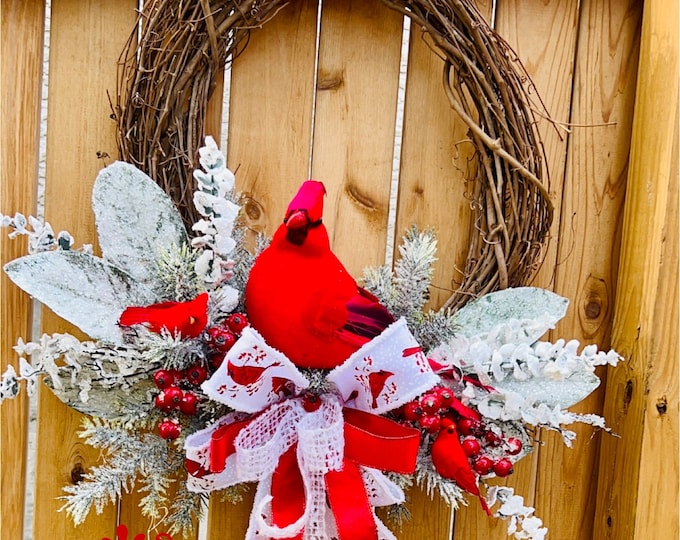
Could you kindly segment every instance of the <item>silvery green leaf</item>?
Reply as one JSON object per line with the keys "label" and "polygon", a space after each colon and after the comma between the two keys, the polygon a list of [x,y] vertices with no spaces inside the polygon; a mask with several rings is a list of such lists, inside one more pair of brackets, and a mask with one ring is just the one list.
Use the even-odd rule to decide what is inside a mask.
{"label": "silvery green leaf", "polygon": [[78,327],[90,337],[116,343],[121,341],[121,333],[117,323],[122,311],[128,306],[147,305],[157,300],[150,290],[127,273],[103,260],[88,254],[71,251],[49,251],[26,256],[12,261],[5,266],[5,270],[9,276],[18,286],[44,304],[61,317]]}
{"label": "silvery green leaf", "polygon": [[132,165],[122,162],[115,162],[99,173],[93,188],[92,200],[99,240],[104,258],[125,271],[137,280],[149,286],[153,285],[157,262],[162,252],[167,252],[172,245],[178,246],[187,242],[187,234],[180,215],[172,201],[152,179]]}
{"label": "silvery green leaf", "polygon": [[599,378],[590,371],[583,369],[572,374],[566,379],[552,380],[544,378],[530,378],[526,380],[518,380],[508,377],[502,381],[493,383],[494,388],[498,391],[504,393],[517,393],[527,400],[545,404],[551,408],[558,406],[562,409],[567,409],[584,399],[594,391],[600,384]]}
{"label": "silvery green leaf", "polygon": [[568,300],[544,289],[529,287],[521,287],[508,289],[487,294],[471,302],[455,313],[454,318],[457,334],[469,337],[485,335],[498,326],[511,320],[520,321],[523,333],[522,342],[531,343],[535,341],[556,324],[565,315],[568,304]]}

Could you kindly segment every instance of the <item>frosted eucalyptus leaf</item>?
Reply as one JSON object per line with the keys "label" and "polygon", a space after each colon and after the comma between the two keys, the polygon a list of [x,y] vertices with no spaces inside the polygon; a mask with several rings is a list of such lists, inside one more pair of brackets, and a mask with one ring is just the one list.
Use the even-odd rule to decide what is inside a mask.
{"label": "frosted eucalyptus leaf", "polygon": [[531,378],[522,381],[506,377],[502,382],[494,382],[494,388],[498,391],[503,393],[512,392],[520,395],[527,400],[545,404],[552,408],[558,406],[562,409],[567,409],[584,399],[599,386],[600,380],[595,374],[587,370],[581,370],[572,374],[567,378],[559,380],[552,380],[544,378]]}
{"label": "frosted eucalyptus leaf", "polygon": [[522,331],[522,342],[533,343],[556,324],[565,315],[568,304],[568,300],[547,290],[529,287],[521,287],[508,289],[487,294],[461,308],[454,316],[457,334],[468,337],[485,335],[497,326],[512,320],[519,321]]}
{"label": "frosted eucalyptus leaf", "polygon": [[157,300],[150,290],[127,273],[101,259],[85,253],[69,251],[52,251],[33,254],[12,261],[5,266],[5,270],[9,276],[18,286],[44,304],[61,317],[78,327],[90,337],[116,343],[121,341],[121,333],[117,323],[121,313],[127,307],[133,305],[147,305]]}
{"label": "frosted eucalyptus leaf", "polygon": [[115,162],[100,172],[94,185],[92,197],[98,235],[104,258],[127,272],[138,281],[152,286],[155,280],[155,270],[161,253],[168,251],[173,244],[177,246],[187,243],[187,234],[180,215],[175,206],[166,194],[152,179],[132,165],[122,162]]}

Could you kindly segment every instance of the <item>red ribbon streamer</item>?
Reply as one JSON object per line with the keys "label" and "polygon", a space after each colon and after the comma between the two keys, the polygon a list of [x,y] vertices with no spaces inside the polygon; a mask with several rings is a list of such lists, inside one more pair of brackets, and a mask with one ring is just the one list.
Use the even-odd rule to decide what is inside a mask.
{"label": "red ribbon streamer", "polygon": [[248,419],[221,426],[212,433],[210,444],[210,471],[214,473],[218,473],[223,471],[225,467],[227,458],[235,452],[234,442],[240,431],[252,421],[252,417]]}

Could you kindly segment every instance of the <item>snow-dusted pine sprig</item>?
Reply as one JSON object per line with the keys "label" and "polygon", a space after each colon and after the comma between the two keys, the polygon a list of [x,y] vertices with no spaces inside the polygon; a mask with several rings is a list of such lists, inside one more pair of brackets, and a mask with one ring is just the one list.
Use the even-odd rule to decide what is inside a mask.
{"label": "snow-dusted pine sprig", "polygon": [[[58,249],[65,250],[70,250],[74,243],[74,239],[71,234],[66,231],[60,231],[56,237],[50,224],[32,216],[26,217],[22,213],[17,213],[13,216],[0,214],[0,227],[14,229],[8,234],[9,238],[14,239],[21,235],[28,236],[28,253],[31,254]],[[87,245],[82,248],[87,252],[92,252],[92,245]]]}
{"label": "snow-dusted pine sprig", "polygon": [[409,323],[415,323],[417,319],[422,318],[422,309],[429,297],[429,291],[433,270],[433,265],[436,260],[436,240],[433,232],[429,230],[419,232],[415,226],[408,230],[399,247],[400,257],[395,264],[393,270],[387,266],[366,269],[362,281],[363,286],[378,297],[381,302],[396,318],[405,317]]}
{"label": "snow-dusted pine sprig", "polygon": [[173,245],[161,253],[158,263],[155,291],[160,299],[175,301],[189,301],[206,289],[202,279],[196,274],[195,266],[198,255],[196,251],[192,250],[185,243],[179,246]]}
{"label": "snow-dusted pine sprig", "polygon": [[206,137],[205,146],[199,149],[199,162],[204,170],[196,169],[193,174],[197,182],[197,189],[194,193],[194,205],[203,218],[193,225],[192,230],[200,235],[191,240],[192,246],[201,252],[195,262],[196,273],[202,277],[209,289],[216,289],[232,276],[233,261],[230,256],[237,243],[232,237],[233,228],[240,209],[234,200],[234,175],[226,166],[226,160],[212,137]]}
{"label": "snow-dusted pine sprig", "polygon": [[181,464],[184,455],[173,450],[172,446],[156,435],[148,433],[140,434],[126,429],[116,423],[98,419],[85,419],[81,436],[87,444],[103,450],[106,454],[106,462],[85,474],[83,480],[75,485],[63,487],[66,494],[62,498],[65,502],[62,508],[70,515],[76,525],[82,523],[93,507],[98,515],[103,511],[105,505],[116,502],[124,492],[129,492],[135,484],[138,477],[142,480],[140,491],[147,492],[141,506],[143,515],[156,520],[164,514],[163,508],[168,504],[167,492],[173,473]]}
{"label": "snow-dusted pine sprig", "polygon": [[179,334],[173,334],[164,329],[159,333],[151,332],[141,327],[136,330],[135,345],[139,352],[141,360],[150,364],[162,366],[166,369],[185,369],[204,357],[204,349],[200,339],[188,339]]}
{"label": "snow-dusted pine sprig", "polygon": [[207,510],[209,499],[206,494],[192,492],[187,489],[185,482],[181,482],[177,490],[172,499],[170,506],[170,512],[167,518],[170,525],[169,532],[173,538],[178,538],[180,533],[185,540],[193,537],[195,527]]}
{"label": "snow-dusted pine sprig", "polygon": [[427,445],[421,445],[414,475],[415,482],[420,488],[421,486],[432,499],[437,492],[447,504],[453,509],[457,509],[461,503],[467,506],[468,502],[464,492],[454,481],[443,477],[437,472],[433,464]]}

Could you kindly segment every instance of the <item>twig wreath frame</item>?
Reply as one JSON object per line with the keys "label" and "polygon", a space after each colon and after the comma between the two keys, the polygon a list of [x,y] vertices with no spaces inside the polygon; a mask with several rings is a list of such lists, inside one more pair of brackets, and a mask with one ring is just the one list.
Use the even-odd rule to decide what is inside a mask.
{"label": "twig wreath frame", "polygon": [[[385,4],[411,18],[412,22],[430,36],[436,52],[443,60],[443,88],[455,114],[468,126],[470,139],[475,148],[468,179],[472,181],[473,220],[463,281],[444,306],[457,309],[472,299],[492,291],[527,283],[541,264],[553,216],[553,207],[549,197],[546,159],[533,108],[536,96],[527,74],[510,46],[490,28],[471,0],[382,0]],[[195,3],[176,0],[154,0],[145,3],[138,23],[120,57],[114,115],[121,158],[145,171],[169,194],[189,224],[196,218],[192,202],[193,184],[192,172],[197,166],[198,149],[203,143],[206,106],[222,67],[245,50],[251,30],[262,26],[288,4],[290,0],[201,0]]]}

